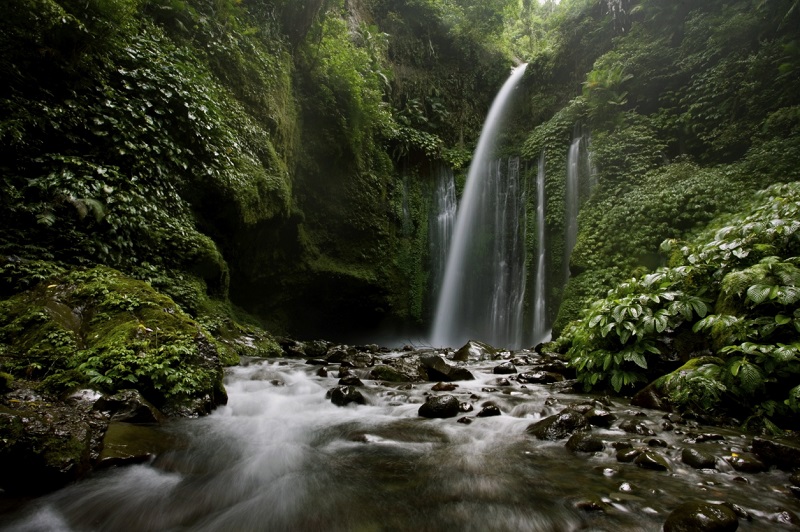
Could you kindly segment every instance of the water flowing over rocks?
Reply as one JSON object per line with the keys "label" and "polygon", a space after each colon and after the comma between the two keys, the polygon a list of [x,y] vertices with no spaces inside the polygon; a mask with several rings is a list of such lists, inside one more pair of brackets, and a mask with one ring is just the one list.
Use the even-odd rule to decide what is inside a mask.
{"label": "water flowing over rocks", "polygon": [[[42,503],[73,529],[92,529],[80,507],[103,507],[104,529],[191,529],[201,518],[208,529],[245,528],[253,522],[270,529],[325,529],[390,528],[400,531],[444,527],[546,531],[568,529],[641,530],[689,530],[709,509],[686,505],[725,501],[742,530],[761,530],[793,525],[800,502],[800,475],[776,470],[795,471],[792,441],[749,436],[646,408],[634,409],[624,400],[574,394],[567,372],[559,383],[537,384],[518,377],[555,368],[551,357],[527,351],[489,351],[469,361],[456,361],[454,352],[426,348],[388,351],[372,346],[338,346],[318,341],[326,350],[308,351],[309,342],[285,342],[293,354],[280,359],[244,359],[225,379],[231,402],[209,417],[157,425],[162,415],[131,391],[105,397],[87,389],[67,399],[62,408],[83,413],[69,423],[59,421],[59,407],[29,391],[17,390],[0,410],[0,436],[17,440],[0,451],[5,493],[41,493],[74,481],[94,467],[106,467],[102,476],[93,476],[45,497]],[[0,528],[35,530],[36,526],[15,526],[44,517],[34,508],[0,518]],[[507,361],[519,369],[515,377],[498,376],[493,369]],[[46,441],[75,453],[47,454]],[[234,509],[244,500],[255,503],[245,512]],[[315,499],[313,509],[292,501]],[[29,451],[42,448],[50,463]],[[459,512],[450,512],[451,501],[459,501]],[[47,472],[58,471],[57,481],[48,480]],[[384,494],[391,493],[393,503],[386,507]],[[146,525],[142,506],[153,521]],[[209,501],[199,507],[190,501]]]}

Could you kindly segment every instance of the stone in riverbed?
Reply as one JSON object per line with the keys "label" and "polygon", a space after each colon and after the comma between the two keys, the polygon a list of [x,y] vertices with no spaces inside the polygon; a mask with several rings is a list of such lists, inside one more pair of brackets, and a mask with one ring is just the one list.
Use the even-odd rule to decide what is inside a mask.
{"label": "stone in riverbed", "polygon": [[566,444],[567,449],[573,452],[581,452],[592,453],[602,451],[605,446],[602,440],[593,436],[586,432],[575,432],[569,439]]}
{"label": "stone in riverbed", "polygon": [[493,368],[493,374],[506,375],[518,373],[516,368],[510,361],[505,361],[498,365]]}
{"label": "stone in riverbed", "polygon": [[439,382],[438,383],[434,385],[431,389],[433,391],[453,391],[458,387],[456,384]]}
{"label": "stone in riverbed", "polygon": [[475,341],[470,341],[454,353],[453,360],[466,362],[468,361],[477,362],[491,359],[497,351],[496,349],[484,343]]}
{"label": "stone in riverbed", "polygon": [[682,450],[681,457],[682,462],[696,469],[715,469],[716,459],[714,455],[701,450],[687,447]]}
{"label": "stone in riverbed", "polygon": [[636,434],[644,436],[654,436],[657,434],[643,423],[638,423],[634,420],[628,420],[620,423],[619,428],[624,431],[628,433]]}
{"label": "stone in riverbed", "polygon": [[649,450],[645,450],[638,455],[634,460],[634,463],[640,467],[658,471],[666,471],[671,469],[669,464],[665,458],[657,452]]}
{"label": "stone in riverbed", "polygon": [[367,403],[362,393],[352,386],[347,386],[341,385],[333,388],[328,392],[332,403],[338,406],[345,406],[351,403],[362,404]]}
{"label": "stone in riverbed", "polygon": [[642,454],[643,450],[636,448],[630,447],[628,448],[623,448],[618,450],[616,454],[616,458],[618,462],[628,463],[632,462]]}
{"label": "stone in riverbed", "polygon": [[785,441],[768,439],[759,437],[754,437],[752,446],[753,452],[765,463],[769,465],[774,465],[783,470],[790,471],[796,469],[800,469],[800,443],[793,441]]}
{"label": "stone in riverbed", "polygon": [[418,415],[427,418],[448,418],[457,416],[460,412],[460,404],[456,397],[450,395],[430,396],[423,405],[418,409]]}
{"label": "stone in riverbed", "polygon": [[737,530],[739,522],[735,512],[726,506],[700,501],[694,501],[682,504],[669,515],[663,526],[664,532],[695,532],[701,530],[705,532],[731,532]]}
{"label": "stone in riverbed", "polygon": [[176,445],[176,441],[155,428],[127,423],[117,422],[111,422],[103,438],[103,448],[99,457],[98,466],[105,467],[145,462],[166,451],[170,450]]}
{"label": "stone in riverbed", "polygon": [[128,389],[130,390],[123,390],[111,396],[103,396],[96,401],[93,406],[93,410],[97,412],[102,412],[109,416],[110,420],[114,421],[132,423],[159,423],[163,421],[164,417],[162,413],[153,405],[143,397],[138,390]]}
{"label": "stone in riverbed", "polygon": [[746,473],[757,473],[765,471],[766,467],[764,463],[754,456],[748,453],[734,453],[730,455],[722,458],[732,466],[734,470]]}
{"label": "stone in riverbed", "polygon": [[479,412],[478,411],[477,417],[490,417],[502,415],[500,409],[495,405],[491,404],[486,406]]}
{"label": "stone in riverbed", "polygon": [[559,414],[553,415],[543,419],[527,427],[526,432],[535,436],[537,439],[554,441],[565,438],[578,431],[589,430],[589,425],[583,416],[578,412],[570,410],[564,410]]}
{"label": "stone in riverbed", "polygon": [[592,425],[599,427],[608,427],[617,419],[615,415],[609,411],[605,409],[593,407],[583,414],[587,421]]}
{"label": "stone in riverbed", "polygon": [[363,382],[356,376],[351,374],[343,377],[338,381],[338,385],[351,386],[363,386]]}
{"label": "stone in riverbed", "polygon": [[537,371],[535,372],[528,372],[519,374],[517,377],[518,382],[530,384],[550,384],[556,382],[560,382],[564,380],[564,376],[557,373],[542,371]]}
{"label": "stone in riverbed", "polygon": [[420,357],[420,362],[427,372],[429,380],[441,381],[448,382],[462,380],[474,380],[474,376],[467,369],[460,367],[451,365],[444,360],[441,356],[435,355]]}

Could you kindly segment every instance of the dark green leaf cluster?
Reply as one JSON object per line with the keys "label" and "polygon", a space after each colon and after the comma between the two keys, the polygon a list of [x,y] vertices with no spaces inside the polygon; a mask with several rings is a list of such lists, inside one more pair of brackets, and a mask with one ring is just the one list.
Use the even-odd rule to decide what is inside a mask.
{"label": "dark green leaf cluster", "polygon": [[763,426],[790,425],[798,412],[796,380],[800,374],[800,289],[796,288],[800,282],[800,183],[772,186],[755,195],[742,212],[718,218],[710,228],[682,245],[673,239],[663,242],[662,251],[675,253],[676,265],[621,284],[587,308],[582,319],[568,326],[563,341],[570,344],[571,364],[578,369],[580,381],[590,388],[606,382],[619,392],[625,385],[648,381],[659,375],[648,372],[652,361],[668,353],[670,343],[663,341],[684,325],[691,325],[693,335],[708,335],[707,350],[702,356],[671,353],[683,364],[655,381],[677,406],[698,412],[745,412]]}

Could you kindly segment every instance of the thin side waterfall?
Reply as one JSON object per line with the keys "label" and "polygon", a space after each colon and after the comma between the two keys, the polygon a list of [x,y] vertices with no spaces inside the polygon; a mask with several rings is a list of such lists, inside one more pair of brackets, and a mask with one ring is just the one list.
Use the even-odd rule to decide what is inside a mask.
{"label": "thin side waterfall", "polygon": [[[526,64],[514,70],[501,89],[491,107],[482,131],[469,171],[457,218],[441,291],[436,309],[431,341],[432,345],[457,347],[471,339],[477,339],[502,347],[521,347],[521,305],[516,302],[524,298],[524,283],[512,285],[513,280],[519,279],[518,259],[496,255],[501,250],[523,250],[524,238],[520,243],[519,224],[525,225],[516,217],[517,231],[507,231],[505,225],[498,222],[514,212],[508,208],[510,196],[519,195],[518,163],[515,171],[517,175],[511,179],[517,185],[517,192],[508,190],[509,171],[496,162],[495,145],[511,103],[514,90],[524,74]],[[504,209],[506,214],[497,214]]]}
{"label": "thin side waterfall", "polygon": [[433,298],[437,297],[439,289],[442,285],[447,261],[447,257],[455,225],[457,210],[457,203],[454,176],[452,169],[442,165],[436,171],[436,177],[433,206],[429,227],[429,253],[431,264],[431,272],[433,292]]}
{"label": "thin side waterfall", "polygon": [[548,336],[546,318],[546,264],[545,219],[545,155],[543,151],[539,159],[536,185],[537,203],[537,256],[534,289],[533,338],[535,344],[545,341]]}
{"label": "thin side waterfall", "polygon": [[569,268],[569,260],[577,239],[578,227],[577,219],[578,215],[580,198],[580,192],[579,187],[580,183],[581,163],[581,151],[582,137],[578,136],[573,141],[569,149],[567,163],[565,211],[564,275],[564,280],[568,279],[570,275]]}

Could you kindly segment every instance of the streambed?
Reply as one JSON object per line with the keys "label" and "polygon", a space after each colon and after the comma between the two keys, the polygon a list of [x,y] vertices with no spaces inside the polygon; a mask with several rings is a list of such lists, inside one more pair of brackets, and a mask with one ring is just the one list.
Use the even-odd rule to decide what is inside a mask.
{"label": "streambed", "polygon": [[[687,424],[665,425],[664,412],[632,408],[616,398],[609,408],[619,419],[608,428],[594,428],[591,433],[605,442],[604,450],[592,453],[572,453],[565,446],[565,441],[540,441],[525,431],[531,424],[589,398],[558,391],[558,386],[524,385],[497,386],[496,360],[469,365],[476,380],[458,381],[452,395],[475,409],[450,419],[426,419],[418,416],[419,407],[431,393],[432,383],[388,384],[364,379],[365,405],[335,406],[325,395],[339,380],[332,364],[326,377],[318,374],[319,367],[298,359],[250,360],[230,370],[225,382],[230,402],[206,418],[172,421],[161,429],[184,443],[149,463],[109,469],[34,501],[0,521],[4,530],[139,530],[298,530],[343,531],[366,530],[524,530],[528,531],[611,530],[660,530],[668,514],[683,502],[697,500],[731,503],[740,507],[739,530],[768,530],[790,526],[799,503],[788,488],[788,474],[774,469],[758,473],[735,472],[721,457],[746,451],[752,437],[733,431]],[[657,450],[669,462],[669,471],[656,471],[617,461],[615,441],[646,447],[651,437],[627,433],[617,427],[630,419],[651,428],[667,446]],[[715,469],[696,470],[681,462],[681,450],[687,446],[700,448],[718,457]],[[476,417],[487,400],[499,407],[501,416]],[[705,441],[697,435],[714,433],[715,438]],[[472,418],[471,424],[457,422],[462,417]]]}

